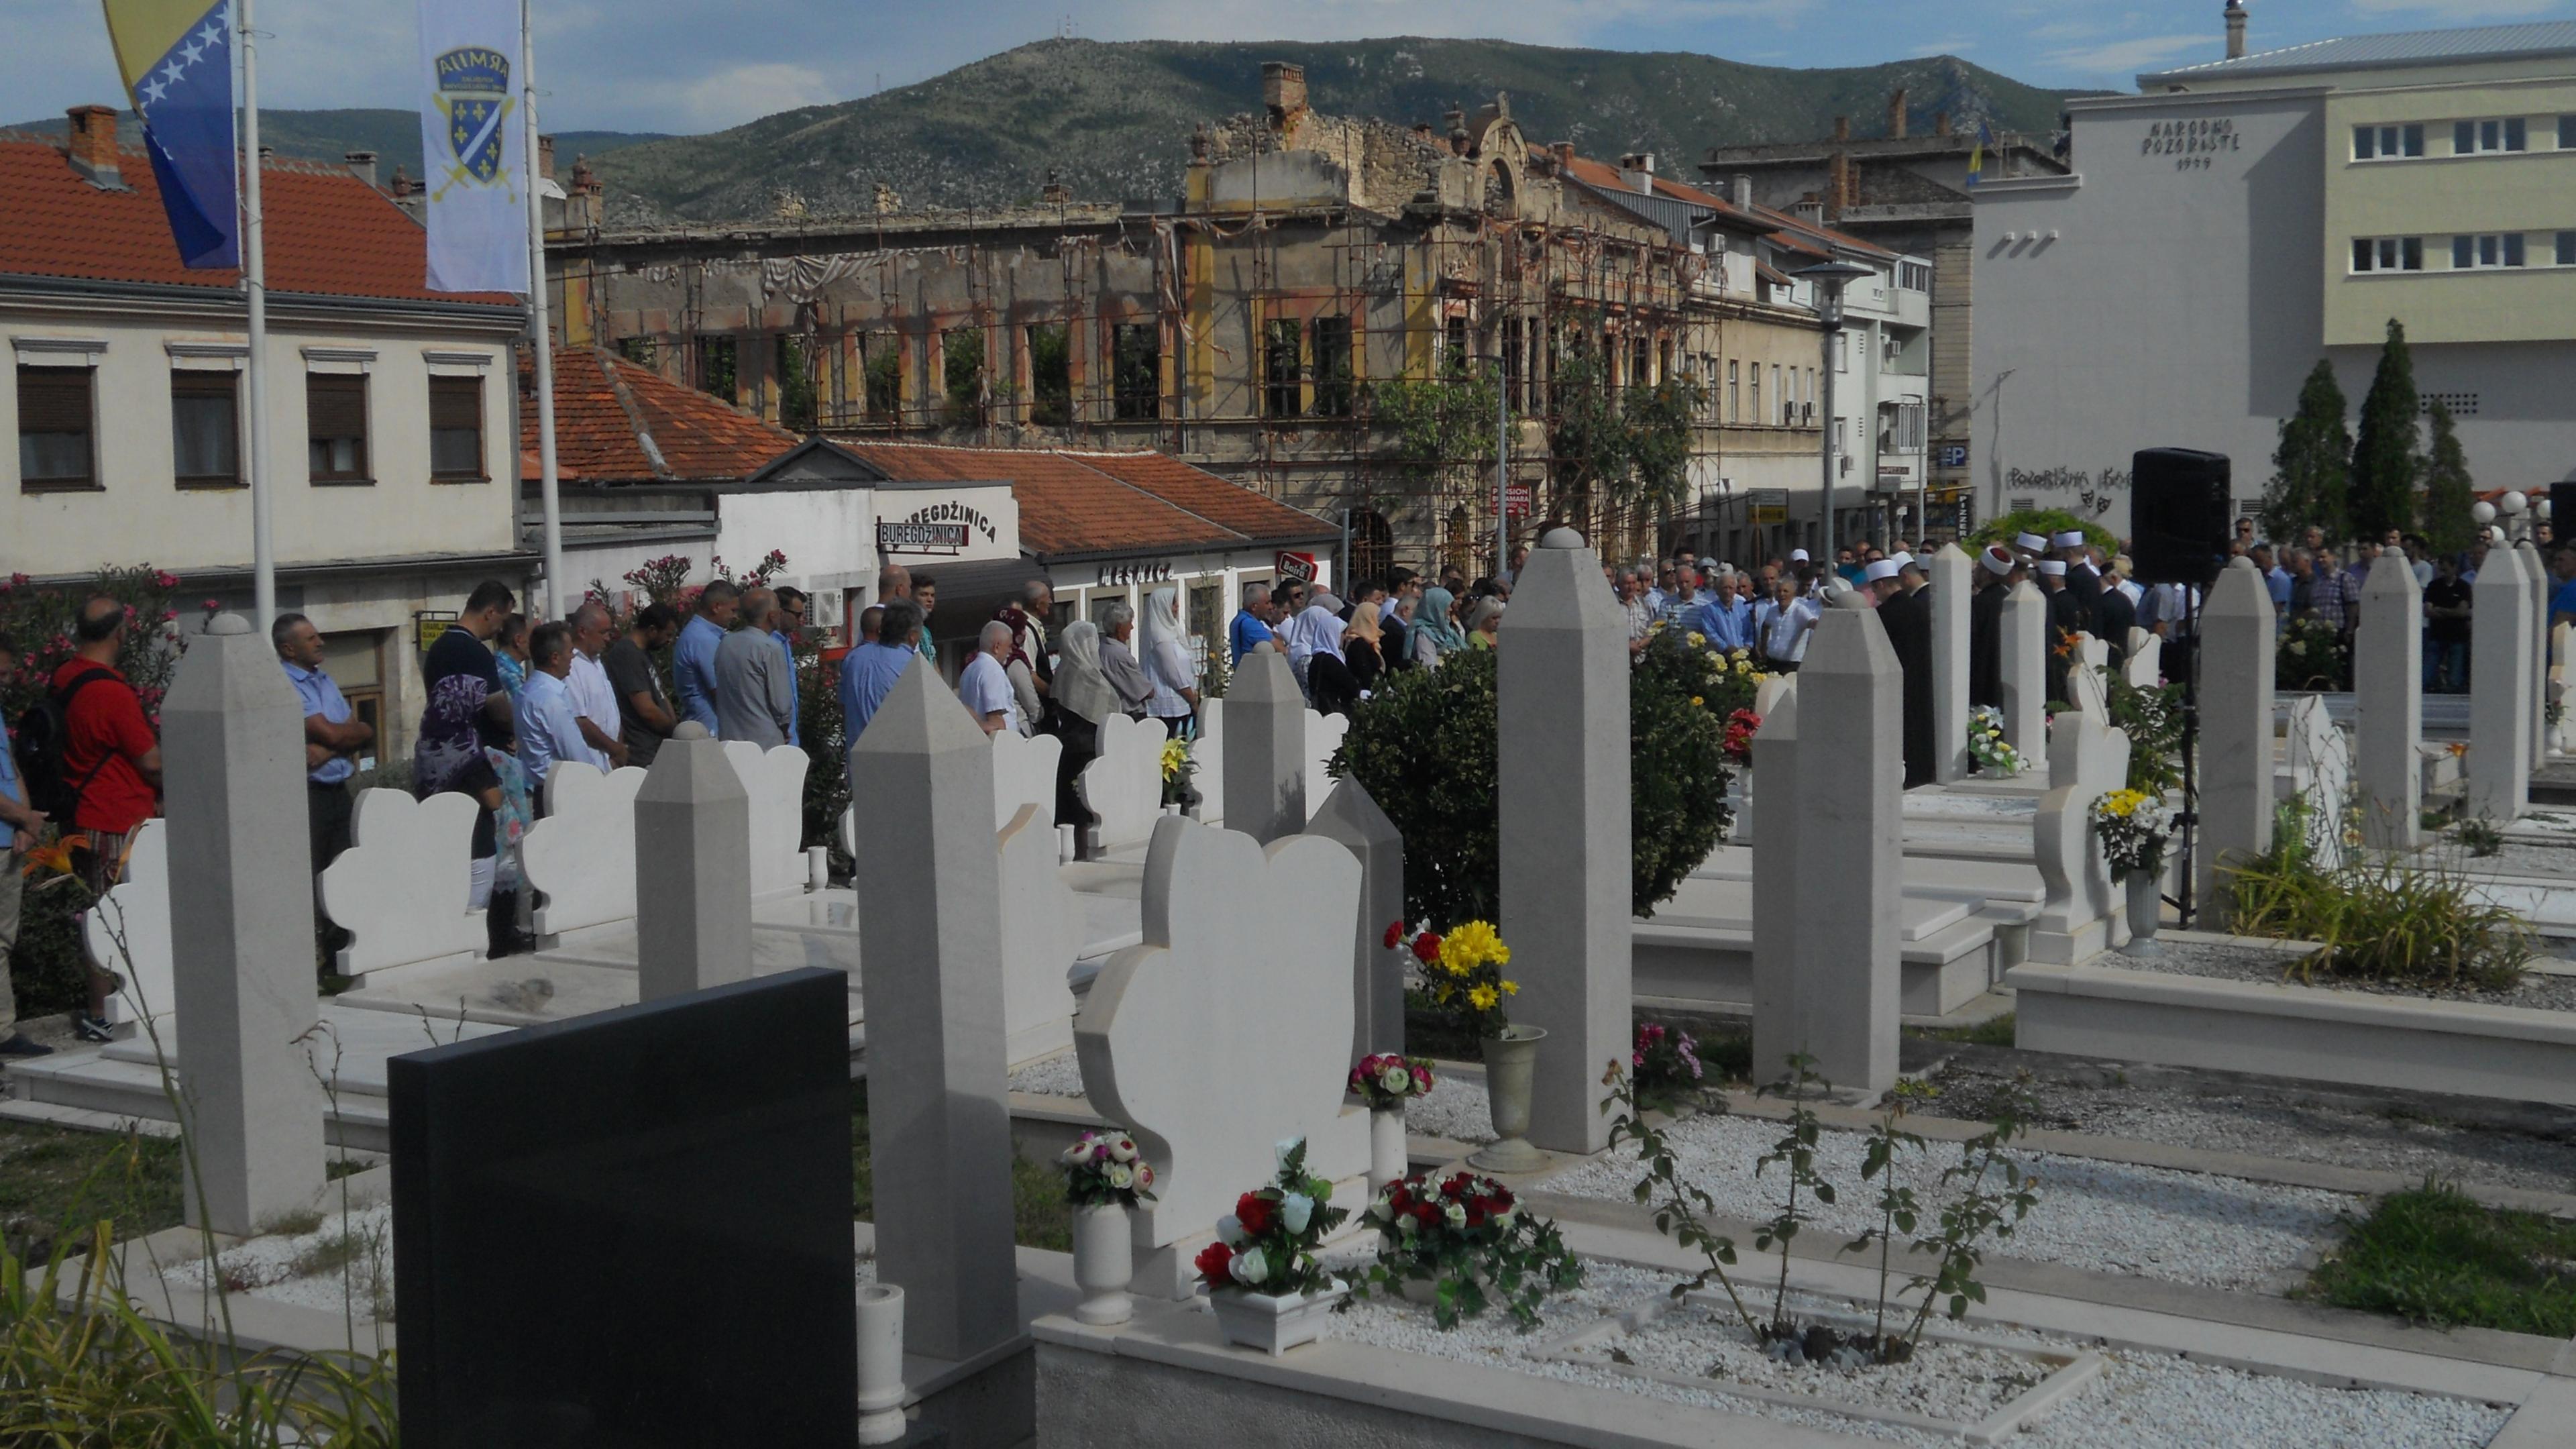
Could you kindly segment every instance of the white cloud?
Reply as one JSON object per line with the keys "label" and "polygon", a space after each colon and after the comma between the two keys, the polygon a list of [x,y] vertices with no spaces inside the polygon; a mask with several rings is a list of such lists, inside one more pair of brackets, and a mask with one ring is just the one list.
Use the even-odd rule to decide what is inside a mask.
{"label": "white cloud", "polygon": [[2215,47],[2219,38],[2205,33],[2134,38],[2114,41],[2094,47],[2056,51],[2045,57],[2049,65],[2070,71],[2099,75],[2123,73],[2170,59],[2184,52],[2201,47]]}
{"label": "white cloud", "polygon": [[2446,22],[2486,19],[2509,19],[2541,15],[2561,8],[2565,0],[2350,0],[2355,9],[2367,13],[2423,12],[2435,15]]}
{"label": "white cloud", "polygon": [[1918,58],[1942,55],[1966,55],[1976,48],[1977,42],[1972,38],[1961,36],[1951,36],[1942,39],[1926,42],[1912,48],[1908,54]]}
{"label": "white cloud", "polygon": [[677,96],[684,130],[721,130],[763,116],[803,106],[832,103],[842,99],[841,86],[813,67],[784,63],[747,63],[727,67],[681,87]]}

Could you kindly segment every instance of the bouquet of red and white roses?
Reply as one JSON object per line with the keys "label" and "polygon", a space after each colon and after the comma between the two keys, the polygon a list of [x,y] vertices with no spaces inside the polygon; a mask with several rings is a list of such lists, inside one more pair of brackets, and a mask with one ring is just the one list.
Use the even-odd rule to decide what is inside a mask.
{"label": "bouquet of red and white roses", "polygon": [[1547,1292],[1572,1288],[1581,1282],[1582,1270],[1553,1221],[1534,1218],[1521,1211],[1512,1192],[1498,1181],[1464,1171],[1442,1176],[1419,1172],[1385,1186],[1366,1216],[1380,1235],[1378,1262],[1361,1286],[1399,1291],[1407,1281],[1431,1284],[1435,1320],[1444,1330],[1489,1308],[1489,1287],[1524,1330],[1538,1325],[1537,1306]]}
{"label": "bouquet of red and white roses", "polygon": [[1141,1201],[1155,1200],[1150,1190],[1156,1175],[1127,1131],[1114,1127],[1087,1131],[1061,1155],[1068,1202],[1077,1207],[1110,1206],[1134,1207]]}
{"label": "bouquet of red and white roses", "polygon": [[1348,1216],[1344,1210],[1330,1207],[1331,1181],[1306,1173],[1306,1141],[1299,1139],[1281,1147],[1278,1174],[1271,1185],[1239,1196],[1235,1212],[1218,1221],[1218,1239],[1201,1251],[1193,1263],[1210,1291],[1228,1289],[1284,1297],[1327,1289],[1334,1281],[1316,1260],[1315,1251],[1325,1236]]}
{"label": "bouquet of red and white roses", "polygon": [[1408,1099],[1426,1095],[1435,1084],[1430,1061],[1424,1058],[1411,1058],[1395,1052],[1366,1056],[1351,1070],[1348,1092],[1361,1098],[1365,1106],[1372,1111],[1400,1110]]}

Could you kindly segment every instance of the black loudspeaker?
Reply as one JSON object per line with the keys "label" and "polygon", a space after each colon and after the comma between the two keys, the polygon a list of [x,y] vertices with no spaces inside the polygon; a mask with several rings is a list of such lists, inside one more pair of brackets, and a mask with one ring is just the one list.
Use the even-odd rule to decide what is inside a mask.
{"label": "black loudspeaker", "polygon": [[2551,514],[2549,521],[2554,546],[2563,546],[2576,537],[2576,482],[2558,482],[2550,485],[2548,494]]}
{"label": "black loudspeaker", "polygon": [[2231,539],[2231,462],[2226,455],[2170,448],[2139,450],[2133,458],[2130,556],[2138,583],[2210,585],[2225,564]]}

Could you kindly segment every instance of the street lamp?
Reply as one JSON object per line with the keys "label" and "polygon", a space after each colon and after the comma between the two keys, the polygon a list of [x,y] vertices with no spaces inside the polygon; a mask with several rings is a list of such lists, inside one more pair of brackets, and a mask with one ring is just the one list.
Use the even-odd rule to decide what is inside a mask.
{"label": "street lamp", "polygon": [[1821,339],[1823,391],[1823,422],[1820,450],[1823,478],[1821,549],[1830,557],[1837,546],[1834,526],[1836,486],[1834,447],[1835,403],[1835,349],[1843,321],[1843,295],[1845,286],[1853,280],[1875,275],[1872,268],[1836,259],[1801,269],[1791,275],[1810,280],[1816,288],[1817,310],[1822,326]]}

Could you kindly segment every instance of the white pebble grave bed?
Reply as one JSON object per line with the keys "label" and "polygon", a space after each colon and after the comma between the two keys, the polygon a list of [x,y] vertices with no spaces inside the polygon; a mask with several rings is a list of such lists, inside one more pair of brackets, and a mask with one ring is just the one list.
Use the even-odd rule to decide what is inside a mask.
{"label": "white pebble grave bed", "polygon": [[[2102,1349],[2103,1370],[2012,1439],[2025,1449],[2199,1449],[2225,1443],[2277,1449],[2473,1449],[2492,1438],[2510,1415],[2506,1408],[2395,1391],[2327,1389],[2298,1380],[2198,1365],[2175,1356],[2138,1350]],[[1837,1434],[1918,1446],[1955,1445],[1957,1436],[1725,1393],[1722,1378],[1701,1389],[1649,1378],[1608,1361],[1606,1347],[1588,1361],[1531,1357],[1529,1352],[1667,1292],[1674,1278],[1625,1265],[1587,1260],[1584,1285],[1541,1306],[1542,1327],[1524,1335],[1500,1311],[1439,1331],[1428,1308],[1377,1295],[1328,1320],[1328,1337],[1734,1413],[1759,1415]],[[1969,1328],[1966,1343],[1927,1348],[1912,1366],[1852,1371],[1792,1367],[1753,1357],[1740,1329],[1716,1326],[1694,1307],[1620,1343],[1639,1365],[1696,1375],[1722,1359],[1750,1385],[1877,1407],[1973,1420],[2016,1392],[2033,1363],[2006,1350],[2077,1353],[2091,1346],[2041,1335]]]}
{"label": "white pebble grave bed", "polygon": [[[205,1294],[221,1285],[227,1292],[340,1314],[354,1298],[361,1318],[391,1319],[394,1291],[391,1205],[381,1203],[345,1214],[333,1213],[311,1232],[260,1236],[223,1251],[212,1261],[198,1259],[163,1265],[162,1278],[169,1284]],[[315,1264],[343,1257],[345,1261],[315,1270]]]}
{"label": "white pebble grave bed", "polygon": [[[2291,1272],[2304,1255],[2328,1242],[2339,1212],[2360,1206],[2350,1195],[2201,1174],[2038,1153],[2015,1153],[2019,1165],[2038,1174],[2037,1204],[2009,1240],[1991,1245],[1992,1254],[2235,1290],[2262,1289]],[[1759,1222],[1779,1211],[1783,1178],[1777,1165],[1756,1178],[1754,1161],[1787,1131],[1786,1123],[1717,1114],[1689,1119],[1666,1133],[1683,1178],[1712,1195],[1720,1214]],[[1858,1173],[1866,1139],[1858,1132],[1826,1130],[1819,1139],[1816,1168],[1838,1188],[1839,1203],[1829,1206],[1802,1203],[1825,1233],[1851,1236],[1875,1223],[1876,1181],[1865,1183]],[[1630,1202],[1642,1171],[1631,1148],[1586,1162],[1536,1185],[1549,1192]],[[1935,1142],[1905,1157],[1904,1176],[1931,1215],[1951,1194],[1938,1175],[1961,1159],[1958,1145]]]}

